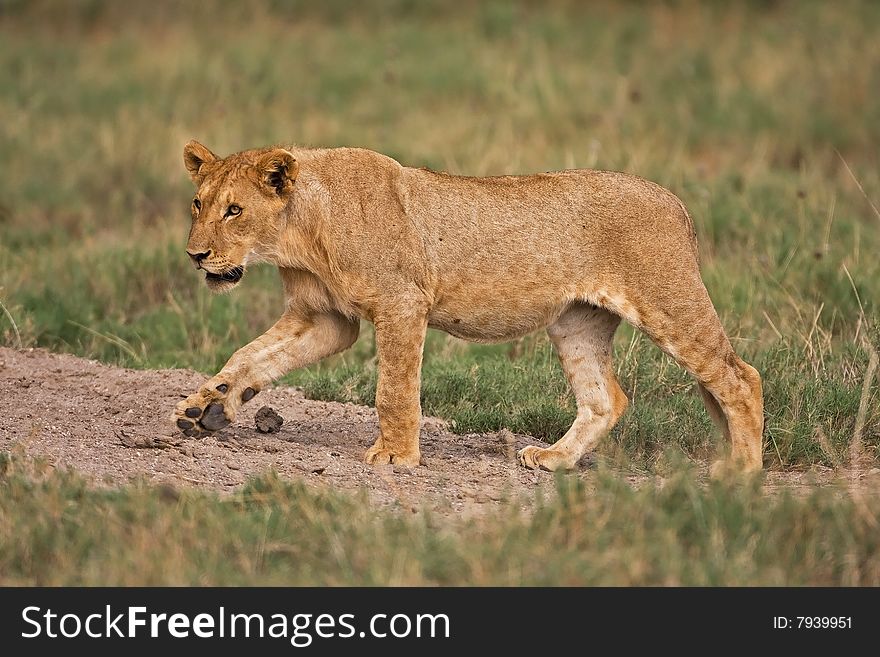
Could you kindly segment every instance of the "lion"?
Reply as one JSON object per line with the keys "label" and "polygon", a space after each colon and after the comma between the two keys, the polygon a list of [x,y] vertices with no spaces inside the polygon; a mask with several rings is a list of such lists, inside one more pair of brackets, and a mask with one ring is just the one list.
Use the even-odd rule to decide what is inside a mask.
{"label": "lion", "polygon": [[248,150],[221,158],[195,140],[184,147],[184,162],[197,191],[192,203],[192,221],[186,251],[211,290],[222,293],[236,287],[251,265],[264,261],[279,267],[287,308],[268,331],[237,351],[219,372],[177,406],[172,419],[187,437],[216,432],[234,421],[238,409],[279,376],[349,348],[358,337],[361,319],[374,323],[379,370],[375,404],[379,419],[379,435],[364,457],[367,463],[419,466],[420,381],[424,342],[428,326],[476,343],[507,341],[545,328],[576,400],[577,415],[570,429],[554,445],[525,447],[517,453],[522,466],[552,470],[570,469],[610,431],[629,405],[612,365],[612,339],[622,319],[638,328],[696,379],[708,412],[727,440],[726,454],[713,465],[713,470],[753,471],[762,469],[763,398],[761,376],[734,352],[700,276],[695,227],[681,200],[663,187],[631,174],[596,170],[569,170],[520,176],[468,177],[404,166],[389,157],[367,149],[278,146]]}

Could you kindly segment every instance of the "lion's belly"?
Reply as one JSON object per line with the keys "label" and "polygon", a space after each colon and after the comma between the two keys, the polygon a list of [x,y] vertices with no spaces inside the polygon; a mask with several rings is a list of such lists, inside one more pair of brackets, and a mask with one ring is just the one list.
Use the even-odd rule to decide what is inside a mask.
{"label": "lion's belly", "polygon": [[428,318],[430,327],[442,330],[456,337],[475,342],[498,342],[514,339],[543,328],[554,322],[569,303],[561,296],[542,301],[525,298],[506,298],[498,296],[465,302],[449,299],[441,299],[430,312]]}

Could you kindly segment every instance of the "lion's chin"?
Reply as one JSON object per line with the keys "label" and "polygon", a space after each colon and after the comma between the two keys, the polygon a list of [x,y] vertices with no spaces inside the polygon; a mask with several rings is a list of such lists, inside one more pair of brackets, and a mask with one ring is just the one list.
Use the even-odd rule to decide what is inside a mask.
{"label": "lion's chin", "polygon": [[217,293],[228,292],[240,282],[243,276],[245,271],[243,266],[237,266],[218,274],[210,272],[206,272],[205,277],[205,281],[208,288],[213,292]]}

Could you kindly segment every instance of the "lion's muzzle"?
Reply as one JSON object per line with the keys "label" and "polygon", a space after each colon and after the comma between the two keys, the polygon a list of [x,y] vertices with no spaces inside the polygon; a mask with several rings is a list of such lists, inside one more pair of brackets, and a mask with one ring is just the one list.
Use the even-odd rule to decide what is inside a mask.
{"label": "lion's muzzle", "polygon": [[206,281],[216,283],[238,283],[244,275],[244,268],[241,266],[236,266],[219,274],[208,271],[207,270],[205,275]]}

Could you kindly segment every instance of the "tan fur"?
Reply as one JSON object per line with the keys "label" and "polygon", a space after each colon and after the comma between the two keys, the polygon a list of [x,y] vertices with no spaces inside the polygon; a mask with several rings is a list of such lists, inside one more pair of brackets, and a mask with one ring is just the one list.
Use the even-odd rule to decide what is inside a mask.
{"label": "tan fur", "polygon": [[[360,149],[271,148],[247,151],[219,159],[197,141],[188,143],[183,154],[203,207],[194,216],[187,251],[206,254],[200,266],[217,275],[261,260],[278,265],[286,289],[287,311],[267,333],[238,351],[199,392],[179,404],[172,419],[195,425],[190,434],[205,428],[184,414],[187,408],[202,412],[213,402],[223,409],[221,424],[233,420],[245,389],[259,390],[284,373],[346,348],[356,340],[360,318],[375,323],[380,372],[376,399],[381,435],[365,455],[369,463],[419,464],[419,382],[425,331],[430,326],[471,341],[504,341],[546,327],[577,401],[577,419],[563,438],[552,447],[525,447],[519,458],[527,467],[570,468],[610,430],[626,408],[627,400],[615,378],[611,358],[612,337],[622,317],[639,328],[697,378],[712,415],[730,441],[732,468],[761,469],[763,413],[760,376],[733,352],[700,277],[693,223],[680,201],[663,187],[628,174],[587,170],[486,178],[461,177],[403,166],[382,154]],[[223,217],[231,203],[243,208],[239,216]],[[212,281],[212,288],[225,291],[237,282]]]}

